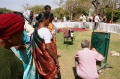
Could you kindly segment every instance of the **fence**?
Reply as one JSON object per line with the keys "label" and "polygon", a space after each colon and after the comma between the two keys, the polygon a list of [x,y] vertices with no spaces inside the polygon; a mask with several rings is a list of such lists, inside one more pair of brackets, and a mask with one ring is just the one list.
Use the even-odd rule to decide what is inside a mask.
{"label": "fence", "polygon": [[[111,33],[110,38],[110,40],[109,51],[107,52],[114,51],[119,53],[120,51],[119,46],[120,48],[120,24],[116,24],[102,23],[103,22],[99,23],[99,25],[97,29],[97,30],[101,30],[106,32],[110,32]],[[53,24],[58,28],[69,27],[74,27],[72,28],[76,27],[74,28],[78,27],[79,28],[83,27],[83,22],[57,22]],[[94,23],[95,22],[86,22],[85,25],[87,28],[92,29],[93,29]]]}
{"label": "fence", "polygon": [[[106,31],[108,32],[120,34],[120,25],[118,24],[114,24],[104,23],[100,22],[98,28],[96,29]],[[83,22],[55,22],[57,23],[53,23],[57,28],[70,27],[74,27],[72,28],[76,27],[81,28],[83,27]],[[94,23],[95,22],[86,22],[85,25],[87,28],[92,29],[93,29]]]}

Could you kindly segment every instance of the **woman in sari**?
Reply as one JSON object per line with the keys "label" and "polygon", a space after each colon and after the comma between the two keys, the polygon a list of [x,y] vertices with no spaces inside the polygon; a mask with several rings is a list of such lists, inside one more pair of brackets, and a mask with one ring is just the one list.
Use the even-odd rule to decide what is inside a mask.
{"label": "woman in sari", "polygon": [[26,31],[23,32],[23,36],[22,45],[20,46],[16,46],[11,48],[11,49],[16,55],[23,63],[24,70],[23,79],[39,79],[38,73],[36,71],[36,67],[34,62],[33,59],[31,52],[31,46],[30,41],[30,37],[27,36]]}
{"label": "woman in sari", "polygon": [[49,13],[42,12],[42,14],[41,12],[37,18],[38,22],[37,28],[36,26],[35,30],[33,34],[32,41],[32,46],[33,50],[32,52],[35,63],[37,68],[37,72],[39,73],[41,79],[60,79],[58,73],[59,75],[59,64],[57,54],[57,52],[53,50],[52,45],[50,45],[54,42],[50,40],[52,40],[52,35],[49,30],[46,26],[48,26],[49,22]]}
{"label": "woman in sari", "polygon": [[[23,38],[21,43],[23,44],[19,46],[15,46],[10,49],[16,54],[16,56],[23,62],[24,70],[23,79],[39,79],[39,77],[36,71],[35,62],[34,64],[33,58],[31,52],[31,46],[30,42],[30,38],[27,34],[25,29],[23,32]],[[14,12],[14,13],[19,15],[20,16],[24,19],[24,17],[22,13],[20,12]]]}

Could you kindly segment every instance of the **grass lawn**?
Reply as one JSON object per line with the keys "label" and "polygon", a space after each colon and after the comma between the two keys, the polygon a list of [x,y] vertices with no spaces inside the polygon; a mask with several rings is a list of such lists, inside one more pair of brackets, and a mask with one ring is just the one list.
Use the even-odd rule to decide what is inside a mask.
{"label": "grass lawn", "polygon": [[[76,51],[81,50],[81,45],[80,45],[82,40],[85,39],[89,40],[90,42],[91,40],[91,35],[92,31],[90,29],[89,31],[79,32],[75,32],[75,37],[74,44],[72,45],[64,44],[63,41],[64,43],[63,38],[63,33],[57,33],[57,46],[59,58],[60,66],[61,73],[62,79],[75,79],[74,68],[75,67],[74,56],[76,52]],[[102,69],[102,71],[99,75],[99,79],[120,79],[120,57],[110,56],[108,53],[108,56],[107,63],[111,65],[112,65],[113,68],[108,68]],[[120,52],[120,35],[118,34],[111,34],[109,47],[109,51],[115,50],[116,52]]]}

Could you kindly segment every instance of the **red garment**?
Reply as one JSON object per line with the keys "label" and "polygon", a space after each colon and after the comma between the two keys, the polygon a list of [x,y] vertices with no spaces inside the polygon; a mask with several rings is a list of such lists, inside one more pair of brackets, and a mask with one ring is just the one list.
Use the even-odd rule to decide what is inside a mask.
{"label": "red garment", "polygon": [[11,13],[2,13],[4,14],[0,14],[0,39],[4,39],[5,40],[10,38],[15,35],[24,30],[24,22],[22,18],[22,17],[19,16],[19,15]]}
{"label": "red garment", "polygon": [[[32,50],[33,48],[32,53],[34,59],[35,65],[36,63],[37,72],[39,73],[40,77],[40,79],[57,79],[55,78],[60,76],[59,71],[59,69],[57,67],[55,62],[53,58],[47,51],[45,48],[45,43],[41,41],[43,41],[43,40],[39,38],[38,34],[36,28],[33,34],[32,43]],[[55,49],[52,51],[56,52],[53,54],[57,55],[57,52],[56,47],[54,42],[51,42],[52,49],[53,48]]]}
{"label": "red garment", "polygon": [[55,79],[55,77],[58,73],[58,70],[54,60],[45,49],[45,44],[43,43],[39,43],[39,44],[38,48],[37,46],[33,46],[33,51],[32,52],[34,60],[36,65],[37,71],[39,74],[41,79]]}

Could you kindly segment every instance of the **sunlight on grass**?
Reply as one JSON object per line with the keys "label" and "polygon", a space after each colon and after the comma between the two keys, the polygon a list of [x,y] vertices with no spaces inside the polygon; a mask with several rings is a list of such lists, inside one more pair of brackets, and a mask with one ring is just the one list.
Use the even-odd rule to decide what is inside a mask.
{"label": "sunlight on grass", "polygon": [[[92,31],[91,30],[89,31],[79,32],[75,32],[75,38],[74,43],[75,44],[71,45],[64,44],[63,37],[63,33],[57,33],[57,45],[59,58],[60,66],[61,73],[62,79],[75,79],[74,72],[74,66],[75,68],[74,60],[74,56],[76,52],[76,51],[81,50],[81,45],[80,45],[82,40],[85,39],[89,40],[90,42],[91,40],[91,35]],[[102,71],[99,75],[99,79],[119,79],[120,77],[120,68],[119,70],[120,64],[120,57],[113,57],[108,54],[108,58],[107,63],[113,66],[113,68],[108,68],[102,69]],[[110,40],[109,51],[115,50],[116,52],[120,52],[120,48],[119,50],[120,44],[120,35],[116,34],[111,34]]]}

